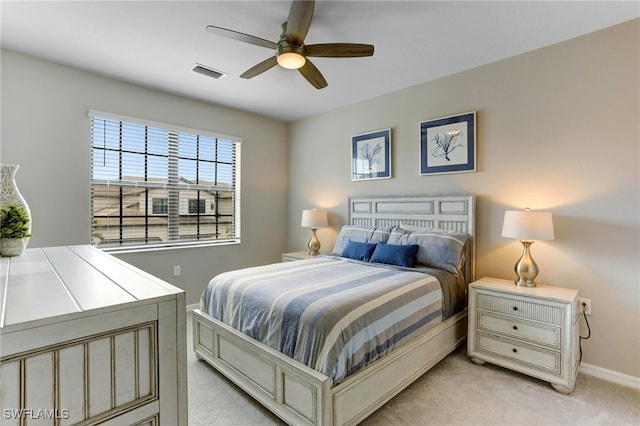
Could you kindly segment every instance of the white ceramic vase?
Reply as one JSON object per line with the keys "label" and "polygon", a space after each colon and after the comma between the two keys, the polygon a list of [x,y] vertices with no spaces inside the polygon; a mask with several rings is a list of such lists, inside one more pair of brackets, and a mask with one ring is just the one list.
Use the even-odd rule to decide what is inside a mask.
{"label": "white ceramic vase", "polygon": [[[32,224],[32,216],[28,204],[20,192],[16,184],[15,177],[17,171],[19,167],[18,165],[0,164],[0,208],[4,208],[15,204],[21,206],[25,211],[29,219],[28,226],[28,233],[31,234]],[[0,253],[4,256],[15,256],[21,254],[29,242],[29,237],[18,239],[3,239],[0,242]],[[22,247],[18,254],[9,254],[17,252],[15,251]]]}

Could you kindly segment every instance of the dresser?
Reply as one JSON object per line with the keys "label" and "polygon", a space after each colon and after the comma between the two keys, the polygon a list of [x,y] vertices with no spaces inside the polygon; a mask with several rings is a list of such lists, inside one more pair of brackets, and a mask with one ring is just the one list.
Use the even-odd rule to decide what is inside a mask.
{"label": "dresser", "polygon": [[0,345],[2,425],[69,425],[73,424],[138,425],[187,425],[186,317],[185,292],[91,246],[66,246],[28,249],[18,257],[0,257]]}
{"label": "dresser", "polygon": [[513,281],[485,277],[469,285],[469,302],[468,355],[477,365],[487,362],[517,371],[549,382],[558,392],[569,393],[573,391],[579,365],[578,290],[541,285],[530,288],[516,286]]}

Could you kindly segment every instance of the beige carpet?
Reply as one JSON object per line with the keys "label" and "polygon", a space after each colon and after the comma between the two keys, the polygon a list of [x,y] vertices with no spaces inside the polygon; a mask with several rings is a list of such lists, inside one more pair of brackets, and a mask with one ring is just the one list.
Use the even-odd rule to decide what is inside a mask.
{"label": "beige carpet", "polygon": [[[468,360],[465,348],[461,347],[363,422],[362,426],[417,425],[564,425],[640,425],[640,391],[618,385],[590,376],[580,374],[574,392],[570,395],[562,395],[553,390],[548,383],[492,365],[477,366]],[[280,425],[284,423],[205,363],[196,359],[191,348],[191,314],[187,316],[188,331],[189,424],[193,426],[220,425]]]}

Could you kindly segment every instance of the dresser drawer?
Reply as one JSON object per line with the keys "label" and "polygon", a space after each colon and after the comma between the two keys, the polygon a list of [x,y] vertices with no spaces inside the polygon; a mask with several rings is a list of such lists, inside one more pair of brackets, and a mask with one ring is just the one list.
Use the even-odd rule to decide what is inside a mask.
{"label": "dresser drawer", "polygon": [[546,350],[533,347],[511,339],[505,338],[503,339],[493,335],[478,332],[477,337],[477,350],[481,352],[514,362],[524,367],[537,370],[542,370],[548,373],[560,376],[562,374],[561,363],[561,353],[557,351]]}
{"label": "dresser drawer", "polygon": [[526,340],[530,342],[547,346],[553,349],[561,349],[561,328],[559,327],[527,322],[511,316],[501,316],[490,312],[478,311],[478,323],[477,327],[479,330],[493,332],[507,335],[516,338]]}
{"label": "dresser drawer", "polygon": [[555,325],[563,325],[563,308],[551,305],[547,302],[546,304],[541,304],[531,301],[480,292],[477,295],[477,309],[499,313],[515,317],[537,321]]}

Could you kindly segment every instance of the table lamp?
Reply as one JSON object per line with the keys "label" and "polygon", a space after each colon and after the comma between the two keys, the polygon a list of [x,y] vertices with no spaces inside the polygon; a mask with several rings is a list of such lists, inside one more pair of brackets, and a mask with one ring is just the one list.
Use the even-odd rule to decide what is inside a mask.
{"label": "table lamp", "polygon": [[515,284],[519,286],[528,287],[536,287],[535,279],[539,272],[538,266],[530,255],[530,247],[534,240],[554,240],[554,232],[552,216],[551,212],[533,212],[528,209],[524,211],[519,211],[509,210],[505,211],[502,233],[502,237],[519,239],[523,245],[523,250],[522,255],[515,265],[514,269],[517,277]]}
{"label": "table lamp", "polygon": [[327,212],[313,209],[311,210],[303,210],[302,215],[301,226],[311,228],[312,236],[308,243],[309,255],[314,256],[318,255],[321,245],[316,235],[316,231],[318,227],[324,227],[328,225]]}

